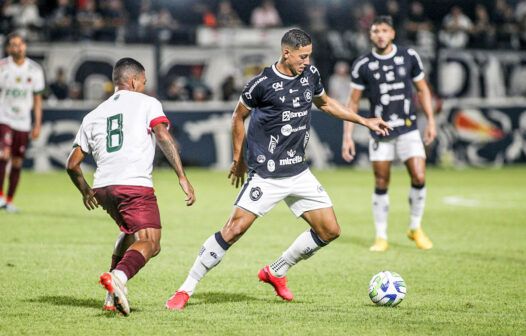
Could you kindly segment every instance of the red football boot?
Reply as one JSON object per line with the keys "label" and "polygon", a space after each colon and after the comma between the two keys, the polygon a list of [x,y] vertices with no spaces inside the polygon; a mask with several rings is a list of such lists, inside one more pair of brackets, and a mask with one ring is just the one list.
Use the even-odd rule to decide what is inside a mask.
{"label": "red football boot", "polygon": [[266,266],[260,270],[258,274],[258,277],[260,281],[271,284],[274,288],[277,295],[284,299],[288,301],[292,301],[293,295],[289,288],[286,285],[287,281],[287,277],[276,277],[272,275],[270,271],[269,266]]}
{"label": "red football boot", "polygon": [[176,291],[176,292],[166,303],[166,308],[174,310],[182,310],[186,304],[189,299],[189,296],[186,291]]}

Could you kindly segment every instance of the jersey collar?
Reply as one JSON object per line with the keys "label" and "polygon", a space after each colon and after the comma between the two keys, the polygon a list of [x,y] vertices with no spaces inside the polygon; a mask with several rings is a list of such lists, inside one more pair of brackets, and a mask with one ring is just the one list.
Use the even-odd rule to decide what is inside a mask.
{"label": "jersey collar", "polygon": [[392,50],[389,54],[383,55],[377,54],[374,48],[372,49],[372,53],[374,56],[375,57],[379,59],[384,60],[391,58],[396,54],[397,50],[397,46],[394,44],[392,44]]}
{"label": "jersey collar", "polygon": [[27,56],[24,60],[24,63],[21,65],[16,64],[12,56],[8,56],[8,60],[10,64],[11,64],[17,68],[21,69],[26,67],[28,63]]}
{"label": "jersey collar", "polygon": [[282,77],[280,78],[291,80],[296,78],[300,75],[293,76],[289,76],[281,73],[276,67],[276,64],[278,63],[274,63],[271,68],[277,76]]}

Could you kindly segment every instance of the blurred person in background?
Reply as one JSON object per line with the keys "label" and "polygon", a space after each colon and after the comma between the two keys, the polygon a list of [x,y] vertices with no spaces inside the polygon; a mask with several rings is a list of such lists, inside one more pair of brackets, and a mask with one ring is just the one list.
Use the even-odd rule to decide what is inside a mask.
{"label": "blurred person in background", "polygon": [[[390,16],[378,16],[370,27],[370,37],[373,44],[373,50],[358,58],[353,64],[351,74],[351,91],[348,102],[348,108],[357,112],[362,94],[366,90],[370,104],[370,115],[381,118],[394,128],[387,136],[374,132],[370,132],[369,151],[369,158],[372,164],[375,178],[375,187],[372,199],[372,206],[376,240],[370,251],[387,251],[387,231],[389,208],[389,190],[391,165],[397,156],[405,165],[410,176],[410,185],[409,194],[410,212],[408,238],[415,241],[418,248],[429,250],[434,246],[431,241],[424,233],[421,227],[421,222],[424,210],[426,197],[425,178],[426,154],[417,125],[416,111],[413,102],[413,85],[415,86],[423,109],[429,121],[424,136],[424,142],[428,146],[437,135],[430,91],[426,81],[420,56],[412,49],[396,45],[392,41],[396,37]],[[353,160],[356,153],[352,135],[354,124],[345,121],[342,143],[342,158],[348,162]]]}
{"label": "blurred person in background", "polygon": [[474,24],[471,31],[471,41],[470,46],[474,48],[491,48],[495,47],[495,27],[490,21],[489,15],[485,6],[481,4],[477,4],[475,7],[475,17]]}
{"label": "blurred person in background", "polygon": [[[40,65],[26,57],[27,45],[20,33],[12,33],[7,36],[6,43],[6,49],[8,57],[0,60],[0,206],[13,213],[18,211],[13,202],[14,196],[19,182],[23,161],[28,145],[29,139],[33,140],[39,138],[42,118],[42,94],[45,88],[44,74]],[[7,197],[4,196],[3,188],[7,165],[11,161]],[[31,116],[31,110],[33,110],[33,120]]]}
{"label": "blurred person in background", "polygon": [[104,24],[103,19],[101,15],[97,10],[95,0],[86,0],[83,7],[77,12],[77,19],[79,27],[79,38],[82,40],[91,40],[95,39],[99,31],[103,28]]}
{"label": "blurred person in background", "polygon": [[328,90],[330,95],[335,99],[341,103],[346,104],[349,97],[350,89],[349,83],[351,79],[349,72],[349,66],[347,62],[343,61],[338,61],[334,66],[334,73],[329,77],[329,81]]}
{"label": "blurred person in background", "polygon": [[456,5],[451,8],[450,13],[445,16],[442,21],[442,29],[439,33],[439,37],[444,46],[448,48],[464,48],[468,45],[471,31],[473,27],[473,24],[470,18],[464,14],[462,10],[459,6]]}
{"label": "blurred person in background", "polygon": [[49,26],[50,34],[50,38],[52,41],[65,40],[71,40],[73,37],[73,31],[72,26],[74,19],[75,12],[71,4],[71,0],[58,0],[57,7],[53,9],[47,20]]}
{"label": "blurred person in background", "polygon": [[217,27],[230,28],[241,27],[243,24],[239,17],[237,13],[232,7],[230,1],[226,0],[220,0],[216,17],[217,23]]}
{"label": "blurred person in background", "polygon": [[[187,81],[185,88],[188,92],[192,100],[198,99],[198,101],[208,100],[212,98],[212,92],[208,85],[204,82],[202,78],[203,66],[199,65],[192,65],[190,72],[190,76]],[[198,91],[197,94],[194,94],[194,91]]]}
{"label": "blurred person in background", "polygon": [[221,97],[223,101],[229,101],[237,99],[239,96],[239,90],[236,85],[234,76],[230,75],[224,79],[224,80],[221,85]]}
{"label": "blurred person in background", "polygon": [[421,2],[417,1],[413,1],[410,6],[410,11],[408,16],[408,20],[406,21],[405,26],[407,37],[411,42],[416,44],[419,40],[419,36],[417,36],[423,32],[431,33],[433,29],[433,25],[430,19],[426,15],[424,11],[424,7]]}
{"label": "blurred person in background", "polygon": [[15,2],[8,0],[5,6],[4,15],[12,19],[13,28],[27,40],[38,40],[40,29],[43,25],[43,20],[40,16],[38,6],[36,5],[34,0],[20,0]]}
{"label": "blurred person in background", "polygon": [[69,98],[69,86],[66,77],[64,68],[61,67],[57,69],[55,79],[49,86],[50,91],[50,95],[58,100],[64,100]]}
{"label": "blurred person in background", "polygon": [[282,25],[282,22],[279,13],[275,7],[273,0],[263,0],[261,6],[257,7],[252,11],[251,18],[251,25],[256,28],[267,28],[278,27]]}

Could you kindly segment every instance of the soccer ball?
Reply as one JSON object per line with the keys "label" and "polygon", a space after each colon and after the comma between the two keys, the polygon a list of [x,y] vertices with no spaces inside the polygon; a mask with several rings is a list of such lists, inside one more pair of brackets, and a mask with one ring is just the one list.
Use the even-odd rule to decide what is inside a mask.
{"label": "soccer ball", "polygon": [[383,271],[375,275],[374,275],[369,283],[369,297],[376,305],[393,307],[401,303],[405,296],[406,292],[406,284],[400,275],[394,272],[387,271]]}

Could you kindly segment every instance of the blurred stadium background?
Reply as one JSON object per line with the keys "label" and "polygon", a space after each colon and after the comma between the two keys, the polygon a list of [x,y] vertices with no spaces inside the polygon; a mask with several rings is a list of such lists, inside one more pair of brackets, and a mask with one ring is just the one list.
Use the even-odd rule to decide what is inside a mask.
{"label": "blurred stadium background", "polygon": [[[0,0],[0,43],[10,31],[19,30],[28,40],[28,56],[44,66],[47,85],[44,108],[44,120],[40,138],[32,143],[24,166],[40,171],[63,167],[82,117],[112,92],[111,69],[116,60],[125,56],[135,57],[145,65],[148,79],[147,93],[162,100],[166,113],[174,126],[172,130],[182,148],[182,159],[186,164],[224,169],[230,166],[230,116],[244,84],[264,67],[278,59],[280,37],[290,27],[299,27],[309,32],[314,40],[313,63],[319,68],[328,94],[345,103],[349,92],[349,67],[355,58],[369,50],[368,28],[375,15],[392,15],[397,33],[396,43],[414,47],[424,59],[427,78],[433,89],[439,132],[437,139],[428,150],[429,163],[444,166],[498,166],[526,161],[526,0],[440,1],[380,0],[282,0],[278,1],[204,0]],[[340,155],[342,122],[321,113],[314,113],[313,131],[308,156],[315,169],[344,164]],[[359,150],[354,166],[367,166],[367,130],[359,128],[354,135]],[[367,102],[363,101],[360,112],[367,113]]]}

